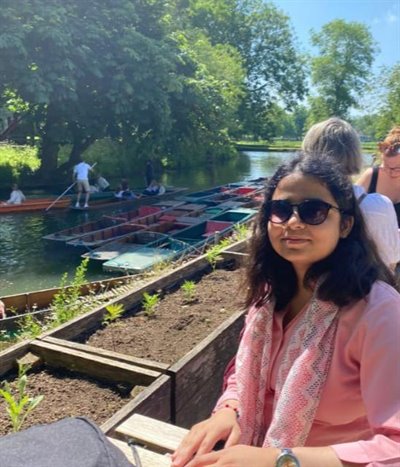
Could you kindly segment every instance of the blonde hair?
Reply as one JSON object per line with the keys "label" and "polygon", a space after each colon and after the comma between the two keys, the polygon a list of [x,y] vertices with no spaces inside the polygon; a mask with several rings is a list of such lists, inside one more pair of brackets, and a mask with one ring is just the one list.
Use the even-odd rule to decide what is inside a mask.
{"label": "blonde hair", "polygon": [[346,175],[351,175],[359,173],[363,165],[360,140],[358,135],[354,128],[347,122],[337,117],[333,117],[326,120],[315,124],[309,129],[304,138],[302,145],[303,151],[316,155],[316,156],[324,154],[338,163],[342,168]]}

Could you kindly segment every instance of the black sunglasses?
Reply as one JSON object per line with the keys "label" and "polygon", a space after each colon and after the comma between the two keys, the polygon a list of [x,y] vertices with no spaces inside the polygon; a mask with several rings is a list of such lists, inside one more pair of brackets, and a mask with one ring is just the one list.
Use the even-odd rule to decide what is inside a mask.
{"label": "black sunglasses", "polygon": [[343,211],[339,208],[319,199],[309,199],[297,204],[284,200],[271,200],[266,203],[266,209],[268,220],[273,223],[280,224],[287,222],[293,214],[295,207],[300,220],[303,222],[310,225],[318,225],[323,223],[326,219],[329,213],[330,209],[335,209],[341,212]]}

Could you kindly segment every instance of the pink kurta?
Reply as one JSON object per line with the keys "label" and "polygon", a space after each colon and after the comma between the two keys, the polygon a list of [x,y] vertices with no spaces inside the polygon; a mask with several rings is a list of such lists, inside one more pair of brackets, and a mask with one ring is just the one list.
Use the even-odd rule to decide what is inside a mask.
{"label": "pink kurta", "polygon": [[[306,446],[332,446],[339,458],[343,461],[366,464],[370,467],[400,467],[400,296],[393,288],[381,282],[376,282],[367,298],[344,308],[340,312],[333,357],[314,422],[306,442]],[[282,324],[284,313],[274,313],[272,358],[268,380],[268,390],[266,394],[265,426],[268,427],[271,419],[273,399],[277,373],[285,349],[292,336],[295,320],[303,319],[301,311],[284,330]],[[224,400],[237,399],[235,373],[229,377],[227,388],[217,405]]]}

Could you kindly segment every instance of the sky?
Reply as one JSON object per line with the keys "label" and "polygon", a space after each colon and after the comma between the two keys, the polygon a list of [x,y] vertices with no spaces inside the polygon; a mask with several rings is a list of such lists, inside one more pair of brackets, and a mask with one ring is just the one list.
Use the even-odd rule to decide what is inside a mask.
{"label": "sky", "polygon": [[400,0],[271,0],[276,6],[289,16],[302,49],[306,51],[312,52],[309,30],[313,29],[318,32],[323,25],[335,19],[342,19],[349,22],[360,22],[366,25],[369,29],[380,50],[375,57],[374,71],[383,65],[391,66],[400,61]]}

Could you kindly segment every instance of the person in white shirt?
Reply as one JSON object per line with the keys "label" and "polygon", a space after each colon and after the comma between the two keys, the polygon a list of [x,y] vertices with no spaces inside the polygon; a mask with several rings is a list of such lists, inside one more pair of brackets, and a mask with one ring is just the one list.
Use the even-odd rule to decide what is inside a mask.
{"label": "person in white shirt", "polygon": [[76,181],[78,190],[77,199],[75,207],[80,208],[80,200],[82,192],[85,193],[85,201],[84,208],[88,208],[90,206],[88,205],[90,194],[89,173],[92,169],[92,167],[81,159],[81,162],[74,166],[73,173],[73,180]]}
{"label": "person in white shirt", "polygon": [[12,191],[10,195],[10,197],[6,202],[5,204],[9,204],[18,205],[25,201],[26,197],[21,190],[20,191],[17,184],[13,184],[12,187]]}
{"label": "person in white shirt", "polygon": [[[306,152],[318,154],[324,154],[336,161],[344,173],[350,177],[359,173],[363,165],[360,140],[358,134],[348,122],[335,117],[315,124],[309,129],[304,138],[302,148]],[[370,236],[376,245],[381,258],[393,271],[400,260],[400,240],[395,209],[390,199],[383,195],[377,193],[367,194],[361,186],[353,185],[354,192],[358,201]]]}

